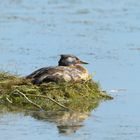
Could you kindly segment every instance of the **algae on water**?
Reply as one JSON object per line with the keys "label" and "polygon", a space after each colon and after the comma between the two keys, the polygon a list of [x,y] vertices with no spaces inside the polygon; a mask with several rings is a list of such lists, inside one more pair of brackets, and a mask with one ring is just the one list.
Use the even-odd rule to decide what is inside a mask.
{"label": "algae on water", "polygon": [[107,94],[102,92],[98,84],[98,83],[95,82],[91,80],[82,82],[80,83],[69,83],[65,82],[57,83],[46,83],[39,85],[34,85],[28,80],[15,75],[12,75],[8,73],[0,73],[0,104],[3,105],[10,107],[8,108],[14,107],[28,109],[34,110],[38,109],[42,109],[47,111],[50,110],[61,110],[65,109],[77,111],[81,112],[84,111],[89,111],[98,106],[98,105],[101,100],[105,100],[112,99],[112,97]]}

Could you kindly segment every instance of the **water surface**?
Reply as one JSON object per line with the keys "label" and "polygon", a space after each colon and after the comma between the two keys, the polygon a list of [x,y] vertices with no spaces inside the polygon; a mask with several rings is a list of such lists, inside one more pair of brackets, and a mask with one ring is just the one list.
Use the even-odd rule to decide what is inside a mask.
{"label": "water surface", "polygon": [[[59,54],[65,53],[74,54],[78,56],[82,59],[90,63],[87,67],[91,73],[97,72],[94,78],[98,82],[99,81],[104,91],[105,89],[116,98],[111,101],[102,103],[97,109],[93,111],[80,122],[75,128],[74,125],[64,125],[64,128],[60,127],[59,122],[62,118],[62,116],[58,117],[56,120],[49,118],[41,120],[25,113],[5,113],[5,111],[0,111],[0,135],[2,140],[25,140],[30,139],[39,140],[37,139],[46,140],[60,139],[81,140],[89,139],[102,140],[140,140],[140,113],[139,109],[140,103],[139,101],[140,97],[139,75],[140,69],[140,42],[139,38],[140,34],[140,1],[136,0],[86,0],[88,1],[80,0],[38,0],[8,0],[4,1],[0,0],[0,10],[1,8],[0,17],[0,70],[18,74],[23,76],[28,74],[34,70],[43,66],[56,65],[59,58]],[[64,115],[69,116],[69,114],[64,114]]]}

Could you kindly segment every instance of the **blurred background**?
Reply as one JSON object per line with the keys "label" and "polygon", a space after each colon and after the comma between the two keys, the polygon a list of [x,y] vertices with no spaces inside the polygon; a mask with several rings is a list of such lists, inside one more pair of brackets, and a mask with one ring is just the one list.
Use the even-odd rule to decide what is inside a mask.
{"label": "blurred background", "polygon": [[104,102],[94,111],[91,112],[90,116],[86,116],[84,120],[76,127],[72,125],[63,127],[64,131],[60,131],[60,127],[58,122],[53,120],[45,121],[36,119],[30,116],[19,113],[0,113],[0,135],[2,140],[23,140],[32,139],[51,140],[55,139],[84,140],[88,139],[105,140],[140,140],[140,113],[139,109],[140,103],[139,101],[140,97],[139,75],[140,69],[140,38],[140,1],[136,0],[60,0],[0,0],[0,71],[5,71],[22,76],[24,76],[30,73],[34,70],[41,67],[53,65],[57,65],[60,54],[73,54],[90,63],[86,68],[92,73],[96,73],[93,79],[99,82],[102,88],[115,97],[113,101]]}

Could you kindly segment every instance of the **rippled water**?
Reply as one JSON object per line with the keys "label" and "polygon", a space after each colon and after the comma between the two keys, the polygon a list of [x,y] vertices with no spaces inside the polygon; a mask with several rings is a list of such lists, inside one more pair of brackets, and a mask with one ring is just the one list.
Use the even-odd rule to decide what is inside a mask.
{"label": "rippled water", "polygon": [[[84,114],[76,114],[71,114],[67,113],[48,116],[42,120],[38,115],[22,113],[6,113],[2,109],[0,112],[0,139],[5,140],[25,140],[29,139],[54,140],[60,139],[81,140],[93,139],[100,140],[140,140],[140,113],[139,109],[140,103],[139,101],[140,97],[139,75],[140,69],[140,38],[140,1],[136,0],[86,0],[88,1],[80,0],[29,0],[6,0],[4,1],[0,0],[0,54],[0,70],[13,72],[25,76],[37,68],[50,65],[57,65],[57,61],[60,53],[67,53],[74,54],[87,61],[90,63],[87,67],[91,73],[97,72],[94,79],[100,82],[101,86],[115,97],[115,99],[111,101],[102,103],[95,111],[92,111],[90,115]],[[66,122],[71,118],[74,122]],[[81,120],[77,120],[80,116]],[[76,125],[72,123],[80,123]]]}

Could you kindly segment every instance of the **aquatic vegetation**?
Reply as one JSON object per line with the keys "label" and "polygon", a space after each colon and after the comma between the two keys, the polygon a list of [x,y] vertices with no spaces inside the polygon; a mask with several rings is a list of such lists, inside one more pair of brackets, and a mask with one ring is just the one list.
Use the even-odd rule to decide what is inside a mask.
{"label": "aquatic vegetation", "polygon": [[89,111],[98,106],[98,105],[101,100],[105,100],[112,99],[112,97],[105,93],[100,90],[99,84],[91,80],[82,82],[80,83],[70,83],[66,82],[56,83],[52,82],[48,83],[44,83],[40,85],[33,85],[30,80],[28,80],[19,76],[8,74],[10,73],[0,73],[0,104],[6,106],[10,108],[14,107],[33,110],[37,110],[39,109],[48,111],[49,110],[69,110],[82,112],[85,111]]}

